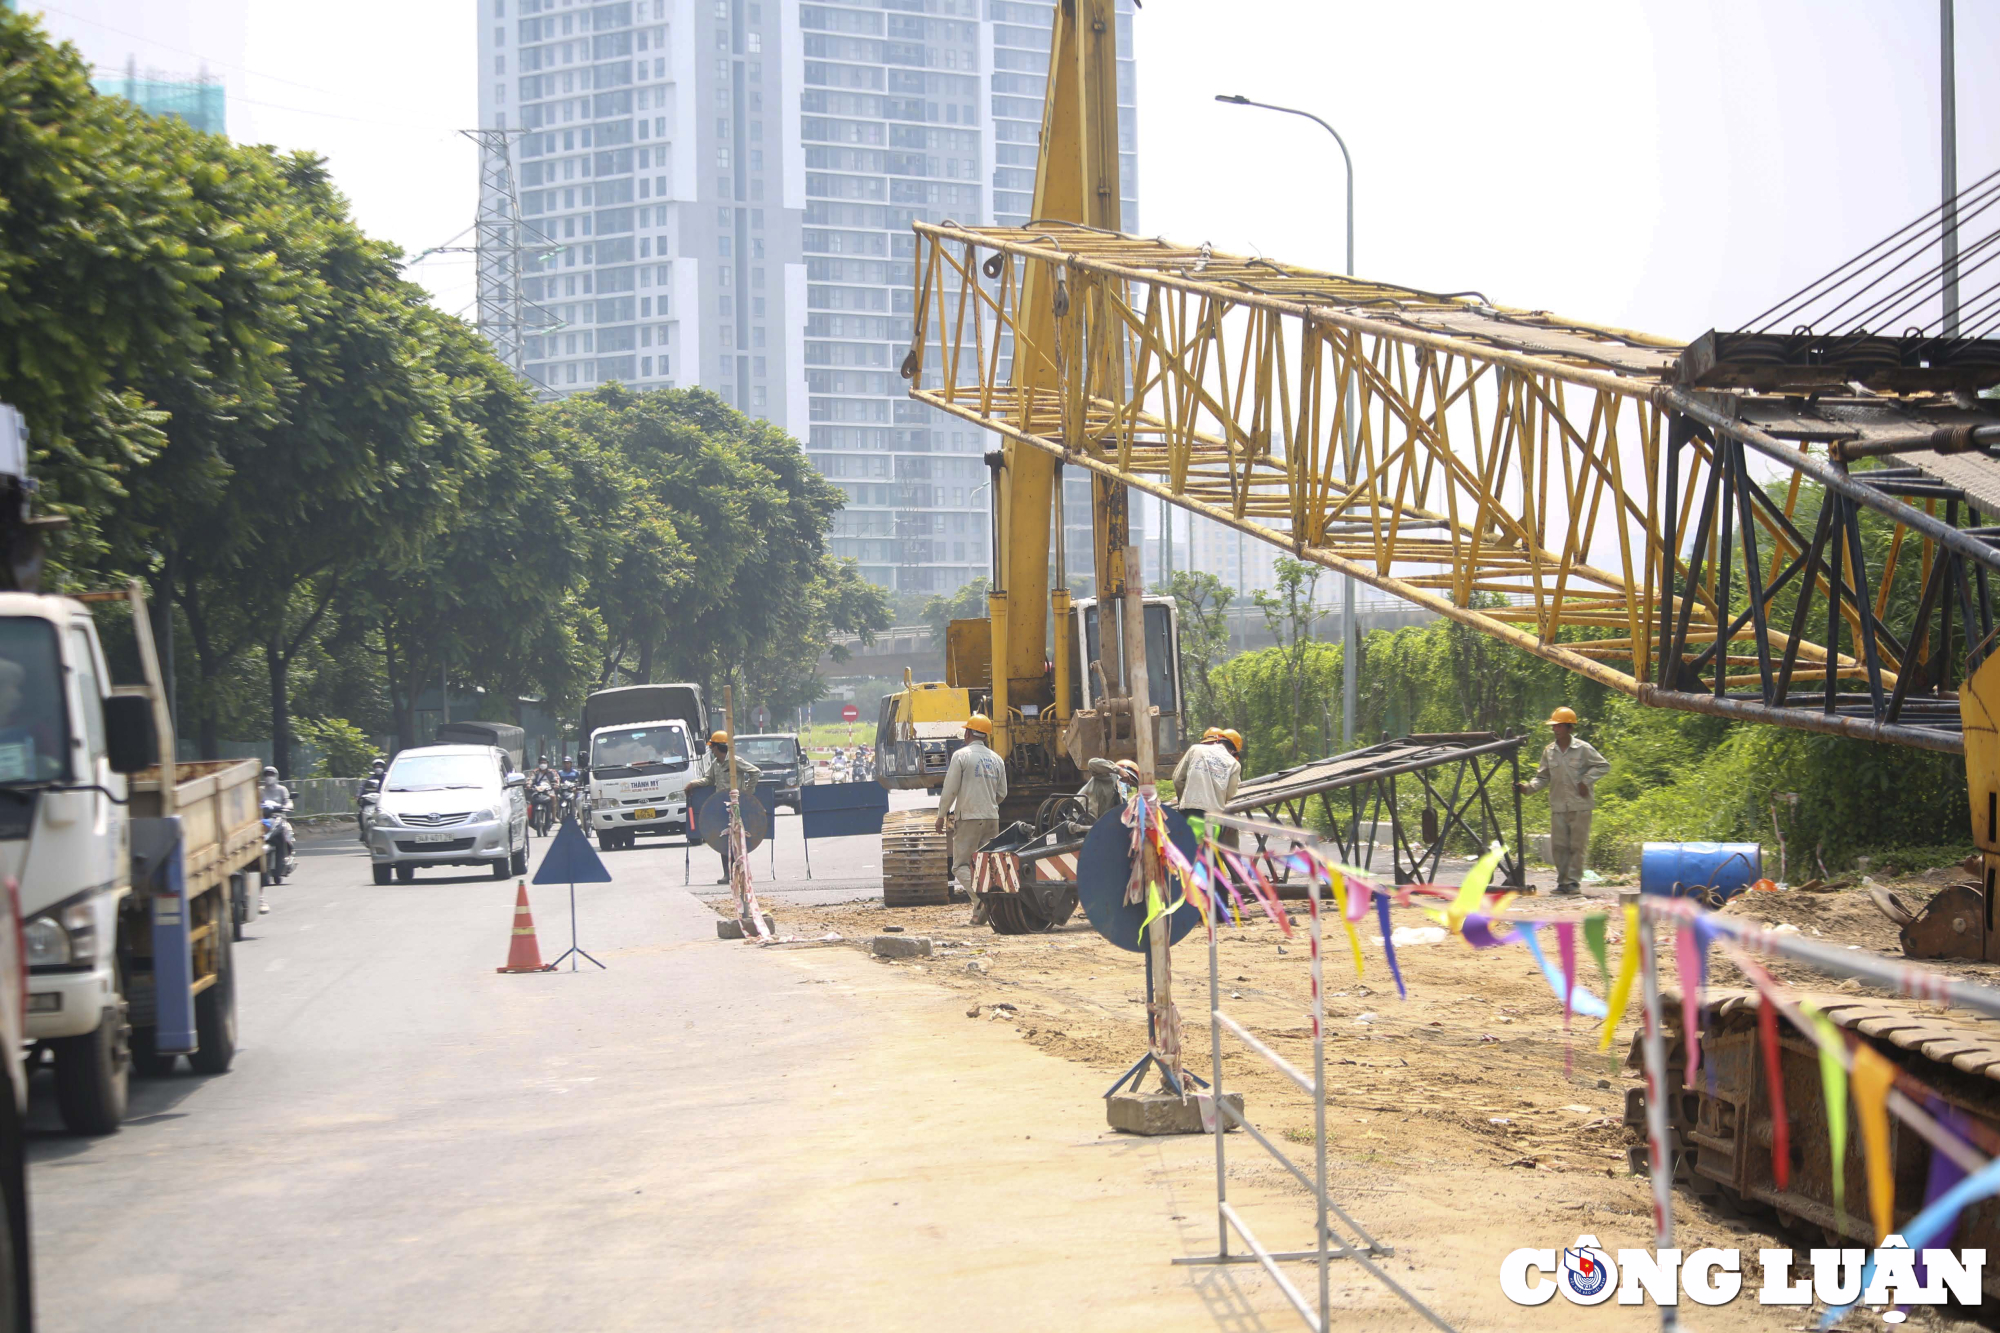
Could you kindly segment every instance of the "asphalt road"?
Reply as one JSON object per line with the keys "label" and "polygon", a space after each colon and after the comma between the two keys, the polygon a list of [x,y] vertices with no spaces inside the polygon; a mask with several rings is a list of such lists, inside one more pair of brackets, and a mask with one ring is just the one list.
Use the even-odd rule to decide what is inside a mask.
{"label": "asphalt road", "polygon": [[[1269,1295],[1241,1290],[1234,1275],[1168,1269],[1166,1257],[1197,1247],[1204,1141],[1131,1140],[1105,1133],[1092,1071],[1038,1054],[996,1024],[967,1023],[948,995],[847,947],[779,951],[716,941],[713,915],[689,890],[713,891],[717,858],[695,849],[684,889],[683,851],[652,844],[606,857],[616,882],[577,890],[577,937],[607,968],[524,976],[496,975],[509,943],[515,883],[432,871],[413,884],[376,887],[353,841],[309,843],[297,881],[271,890],[272,909],[237,948],[241,1050],[230,1074],[136,1081],[124,1131],[93,1141],[61,1133],[46,1073],[35,1082],[30,1153],[41,1328],[178,1330],[856,1327],[1087,1328],[1262,1327]],[[805,881],[795,819],[779,821],[778,875],[759,852],[766,906],[781,919],[788,899],[879,893],[873,838],[814,846],[815,880]],[[569,942],[567,891],[530,887],[545,959]]]}

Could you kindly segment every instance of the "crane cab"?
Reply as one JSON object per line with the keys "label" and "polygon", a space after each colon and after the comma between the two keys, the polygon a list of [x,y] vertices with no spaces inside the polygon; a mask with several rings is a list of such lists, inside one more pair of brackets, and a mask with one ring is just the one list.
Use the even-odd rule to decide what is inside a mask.
{"label": "crane cab", "polygon": [[[1055,664],[1051,663],[1042,697],[1020,700],[1008,708],[1006,748],[1011,787],[1073,791],[1091,757],[1128,758],[1136,753],[1128,712],[1119,713],[1121,689],[1104,677],[1102,633],[1122,634],[1117,611],[1101,623],[1098,599],[1084,597],[1071,606],[1066,636],[1070,713],[1060,717],[1055,702]],[[964,722],[974,713],[991,711],[991,622],[983,618],[952,621],[947,630],[945,682],[906,682],[903,690],[883,697],[876,734],[877,780],[891,789],[928,789],[940,785],[951,754],[961,745]],[[1154,724],[1158,764],[1171,767],[1184,749],[1177,605],[1169,596],[1143,598],[1150,698],[1157,712]]]}

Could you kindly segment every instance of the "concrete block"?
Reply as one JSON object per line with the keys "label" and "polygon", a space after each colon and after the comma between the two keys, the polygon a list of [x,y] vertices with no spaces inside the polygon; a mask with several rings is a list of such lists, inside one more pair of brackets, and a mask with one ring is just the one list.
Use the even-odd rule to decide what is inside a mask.
{"label": "concrete block", "polygon": [[[746,936],[743,922],[735,919],[721,919],[716,922],[717,938],[725,940],[743,940]],[[764,915],[764,927],[774,937],[777,933],[774,920],[768,913]]]}
{"label": "concrete block", "polygon": [[893,958],[929,957],[932,953],[932,941],[927,937],[885,934],[874,937],[872,944],[873,953],[878,957]]}
{"label": "concrete block", "polygon": [[[1199,1103],[1191,1096],[1185,1100],[1163,1092],[1145,1093],[1118,1093],[1107,1099],[1107,1118],[1109,1126],[1116,1131],[1144,1135],[1195,1134],[1207,1132],[1202,1122]],[[1244,1109],[1241,1093],[1224,1093],[1224,1101],[1240,1115]]]}

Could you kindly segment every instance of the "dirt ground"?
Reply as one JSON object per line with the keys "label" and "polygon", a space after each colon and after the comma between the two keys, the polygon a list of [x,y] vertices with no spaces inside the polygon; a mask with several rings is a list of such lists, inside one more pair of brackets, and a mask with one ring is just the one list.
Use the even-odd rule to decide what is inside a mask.
{"label": "dirt ground", "polygon": [[[1375,930],[1362,929],[1363,974],[1357,977],[1345,939],[1329,937],[1325,958],[1331,1193],[1421,1271],[1427,1287],[1457,1298],[1472,1327],[1535,1327],[1548,1313],[1511,1307],[1497,1291],[1497,1260],[1515,1246],[1562,1246],[1589,1232],[1607,1248],[1652,1246],[1648,1185],[1627,1171],[1626,1095],[1638,1078],[1623,1065],[1634,1024],[1622,1024],[1611,1052],[1598,1051],[1594,1022],[1578,1017],[1566,1030],[1559,1003],[1523,948],[1474,951],[1456,939],[1397,945],[1409,998],[1399,999]],[[1144,958],[1101,939],[1081,916],[1048,935],[1003,937],[969,923],[968,906],[889,910],[866,899],[829,907],[790,906],[779,927],[801,947],[867,948],[885,931],[932,939],[932,958],[874,964],[956,993],[968,1024],[1002,1024],[1032,1048],[1093,1069],[1106,1085],[1145,1051]],[[1311,1073],[1308,949],[1302,918],[1291,940],[1263,916],[1222,930],[1217,946],[1222,1008],[1294,1064]],[[1900,955],[1895,928],[1874,909],[1864,889],[1854,884],[1828,892],[1745,893],[1728,910],[1831,942]],[[1309,1096],[1225,1034],[1222,1084],[1246,1096],[1248,1117],[1310,1170],[1314,1120]],[[1746,1251],[1746,1286],[1755,1289],[1755,1249],[1823,1244],[1817,1237],[1789,1236],[1682,1192],[1675,1198],[1679,1248],[1733,1247]],[[1174,951],[1176,993],[1188,1066],[1208,1077],[1207,953],[1198,930]],[[1310,1236],[1309,1198],[1247,1141],[1232,1147],[1232,1174],[1296,1196],[1305,1233],[1271,1242],[1302,1245]],[[1563,917],[1610,909],[1613,968],[1623,939],[1613,883],[1582,899],[1518,899],[1514,914]],[[1702,1328],[1779,1328],[1748,1294],[1728,1307],[1699,1311]],[[1343,1290],[1400,1327],[1400,1306],[1357,1272]],[[1891,884],[1914,907],[1957,874],[1935,872]],[[1779,976],[1810,989],[1860,990],[1781,963]],[[1418,907],[1394,909],[1394,928],[1417,930],[1434,924]],[[2000,968],[1952,963],[1953,975],[2000,982]],[[1212,1217],[1212,1203],[1193,1185],[1184,1212]],[[1741,982],[1719,957],[1710,974],[1716,986]],[[1594,962],[1584,955],[1579,978],[1602,996]],[[1956,1327],[1928,1312],[1912,1317],[1915,1327]],[[1598,1309],[1620,1327],[1639,1312]]]}

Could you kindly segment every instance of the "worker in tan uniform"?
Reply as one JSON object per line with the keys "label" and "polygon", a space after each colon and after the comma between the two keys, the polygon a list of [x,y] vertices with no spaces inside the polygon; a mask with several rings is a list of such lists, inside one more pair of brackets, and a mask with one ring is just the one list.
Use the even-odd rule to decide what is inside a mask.
{"label": "worker in tan uniform", "polygon": [[[731,736],[727,731],[717,730],[711,734],[709,748],[697,768],[697,783],[690,786],[691,793],[703,785],[719,793],[731,790]],[[739,755],[735,761],[735,787],[738,797],[740,819],[745,801],[755,796],[761,770]],[[731,844],[725,840],[721,852],[723,875],[716,882],[723,885],[729,882],[732,868]],[[694,828],[696,799],[707,799],[704,795],[690,795],[688,800],[690,827]],[[706,839],[707,831],[702,829],[698,836]]]}
{"label": "worker in tan uniform", "polygon": [[1551,819],[1551,857],[1557,869],[1557,895],[1577,895],[1587,857],[1596,783],[1610,771],[1610,765],[1594,747],[1574,736],[1578,714],[1567,706],[1556,708],[1548,721],[1556,739],[1544,750],[1536,777],[1516,787],[1522,794],[1548,790]]}
{"label": "worker in tan uniform", "polygon": [[[964,891],[971,895],[974,853],[998,833],[1000,804],[1008,792],[1004,761],[988,746],[993,724],[985,715],[974,713],[966,724],[963,746],[953,754],[944,777],[935,829],[942,833],[951,818],[950,860],[953,874]],[[973,917],[975,925],[984,920],[983,905],[975,900]]]}
{"label": "worker in tan uniform", "polygon": [[[1176,805],[1185,816],[1224,815],[1237,792],[1240,779],[1240,738],[1232,731],[1210,729],[1203,741],[1187,749],[1174,773]],[[1233,830],[1222,830],[1220,838],[1229,845],[1234,846]]]}

